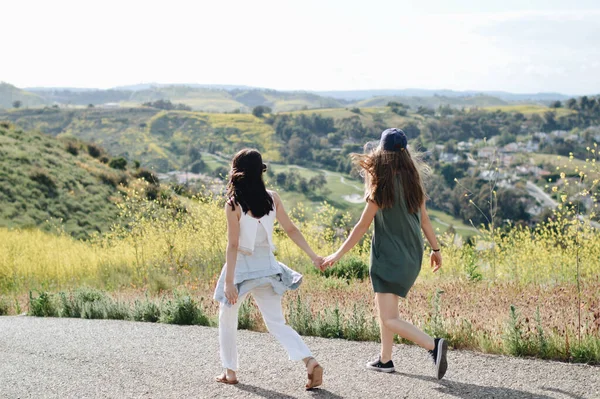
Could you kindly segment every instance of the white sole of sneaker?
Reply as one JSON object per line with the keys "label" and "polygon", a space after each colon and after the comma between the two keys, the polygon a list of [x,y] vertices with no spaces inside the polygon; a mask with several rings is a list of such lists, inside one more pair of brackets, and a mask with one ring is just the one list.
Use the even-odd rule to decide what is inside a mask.
{"label": "white sole of sneaker", "polygon": [[448,344],[445,339],[441,338],[438,344],[438,350],[436,362],[437,380],[441,380],[445,374],[447,369],[447,360],[446,356],[448,347]]}
{"label": "white sole of sneaker", "polygon": [[368,364],[366,366],[367,369],[374,371],[386,373],[391,373],[395,372],[395,368],[388,368],[384,369],[372,366]]}

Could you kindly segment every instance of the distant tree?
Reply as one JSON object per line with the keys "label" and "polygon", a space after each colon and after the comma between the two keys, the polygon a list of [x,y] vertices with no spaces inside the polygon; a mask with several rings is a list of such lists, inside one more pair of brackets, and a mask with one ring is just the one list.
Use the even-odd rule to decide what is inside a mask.
{"label": "distant tree", "polygon": [[255,117],[261,118],[267,113],[271,113],[272,111],[272,109],[266,106],[265,106],[260,105],[253,108],[252,113]]}
{"label": "distant tree", "polygon": [[140,161],[139,160],[135,160],[133,161],[135,169],[139,169],[141,165]]}
{"label": "distant tree", "polygon": [[88,104],[87,108],[94,108],[95,107],[94,104],[90,103],[91,104]]}
{"label": "distant tree", "polygon": [[158,185],[159,181],[158,176],[151,171],[143,168],[139,168],[138,170],[133,176],[138,179],[142,179],[146,181],[151,184]]}
{"label": "distant tree", "polygon": [[281,187],[284,187],[286,183],[286,179],[287,177],[285,173],[281,172],[277,174],[276,173],[275,180],[277,185]]}
{"label": "distant tree", "polygon": [[421,115],[426,115],[433,116],[435,113],[436,112],[432,109],[427,107],[419,106],[416,112]]}
{"label": "distant tree", "polygon": [[561,108],[562,106],[562,105],[561,101],[557,101],[559,100],[555,101],[554,100],[551,104],[550,102],[550,108]]}
{"label": "distant tree", "polygon": [[314,191],[321,189],[325,187],[327,183],[327,180],[324,174],[320,174],[315,176],[314,176],[309,180],[308,185],[309,190]]}
{"label": "distant tree", "polygon": [[405,108],[399,107],[391,107],[391,111],[400,116],[405,116],[407,115],[407,111]]}
{"label": "distant tree", "polygon": [[13,107],[13,108],[17,109],[21,107],[22,106],[22,102],[18,100],[17,100],[12,103]]}
{"label": "distant tree", "polygon": [[402,129],[405,133],[408,139],[412,139],[418,137],[421,133],[420,129],[416,123],[411,121],[411,122],[406,123],[402,128]]}
{"label": "distant tree", "polygon": [[566,104],[568,109],[576,109],[577,107],[577,100],[573,98],[567,100]]}
{"label": "distant tree", "polygon": [[357,114],[361,114],[361,112],[360,108],[354,107],[356,108],[352,108],[351,107],[350,112]]}
{"label": "distant tree", "polygon": [[394,101],[391,101],[387,103],[387,106],[390,107],[406,108],[406,106],[402,103]]}
{"label": "distant tree", "polygon": [[221,179],[221,180],[225,180],[227,179],[228,171],[229,173],[228,169],[222,166],[218,166],[214,171],[214,176]]}
{"label": "distant tree", "polygon": [[555,112],[550,111],[546,111],[548,112],[545,112],[544,117],[545,121],[543,125],[543,130],[547,132],[550,132],[555,130],[559,128],[559,126],[555,118],[556,116]]}
{"label": "distant tree", "polygon": [[196,174],[200,173],[205,169],[206,165],[206,163],[201,159],[199,159],[192,164],[190,170],[191,172]]}
{"label": "distant tree", "polygon": [[300,177],[298,181],[298,187],[300,192],[305,194],[309,192],[310,190],[309,182],[308,182],[306,178],[302,177]]}
{"label": "distant tree", "polygon": [[87,145],[88,154],[94,158],[99,158],[102,153],[102,151],[101,147],[91,143]]}
{"label": "distant tree", "polygon": [[125,170],[127,165],[127,161],[126,159],[122,157],[117,157],[119,158],[114,158],[110,160],[109,165],[111,168],[121,170]]}

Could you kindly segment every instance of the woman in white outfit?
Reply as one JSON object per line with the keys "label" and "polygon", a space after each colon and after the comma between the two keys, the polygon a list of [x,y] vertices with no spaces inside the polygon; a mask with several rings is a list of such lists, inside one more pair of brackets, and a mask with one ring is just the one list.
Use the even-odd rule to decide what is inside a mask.
{"label": "woman in white outfit", "polygon": [[297,332],[287,325],[282,310],[281,301],[284,291],[298,288],[303,276],[276,260],[273,253],[273,226],[276,219],[288,235],[311,259],[316,267],[320,267],[323,259],[314,253],[299,230],[289,218],[277,193],[267,191],[263,182],[262,175],[266,169],[260,153],[256,150],[244,149],[236,154],[233,159],[227,195],[228,199],[225,209],[228,229],[228,241],[225,264],[216,287],[214,298],[220,302],[219,327],[220,354],[224,372],[217,379],[218,383],[237,384],[238,359],[236,342],[239,306],[250,292],[258,306],[268,329],[286,350],[291,361],[304,361],[307,369],[308,377],[307,390],[322,384],[323,370]]}

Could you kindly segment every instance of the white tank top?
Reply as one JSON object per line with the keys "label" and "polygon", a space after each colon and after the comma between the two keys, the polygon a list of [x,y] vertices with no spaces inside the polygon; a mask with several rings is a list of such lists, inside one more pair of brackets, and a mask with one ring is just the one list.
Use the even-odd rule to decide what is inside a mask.
{"label": "white tank top", "polygon": [[265,228],[262,223],[258,223],[257,228],[256,236],[255,247],[270,247],[269,239],[268,238],[268,234]]}

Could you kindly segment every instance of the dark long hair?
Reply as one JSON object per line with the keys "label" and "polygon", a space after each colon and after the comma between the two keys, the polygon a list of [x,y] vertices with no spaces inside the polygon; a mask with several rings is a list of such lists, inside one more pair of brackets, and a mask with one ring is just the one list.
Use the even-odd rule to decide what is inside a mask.
{"label": "dark long hair", "polygon": [[411,154],[408,147],[398,151],[386,151],[378,147],[367,154],[352,154],[353,159],[359,168],[364,171],[365,185],[365,200],[375,202],[381,209],[391,208],[395,201],[395,185],[398,178],[402,185],[404,196],[409,213],[416,213],[425,199],[425,193],[422,176],[430,173],[429,167],[421,161],[418,153]]}
{"label": "dark long hair", "polygon": [[254,149],[243,149],[236,154],[233,158],[229,181],[227,187],[227,196],[232,209],[235,210],[235,205],[239,203],[244,213],[250,212],[253,217],[260,218],[267,214],[274,209],[274,202],[272,197],[267,191],[262,176],[263,172],[266,170],[266,166],[263,162],[260,152]]}

